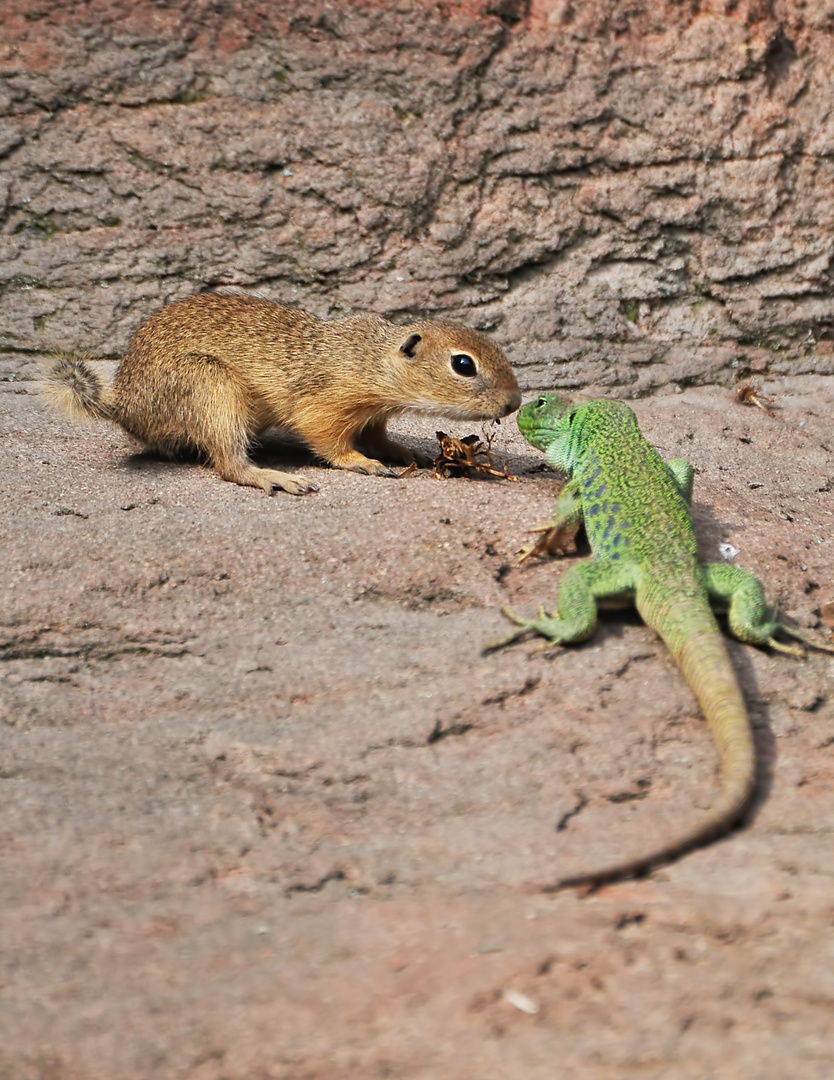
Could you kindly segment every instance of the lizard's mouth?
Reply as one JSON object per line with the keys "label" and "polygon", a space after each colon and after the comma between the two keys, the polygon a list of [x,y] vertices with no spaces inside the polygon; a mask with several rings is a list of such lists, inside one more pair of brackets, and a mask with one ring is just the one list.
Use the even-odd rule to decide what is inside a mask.
{"label": "lizard's mouth", "polygon": [[519,424],[519,430],[526,440],[532,444],[535,448],[543,451],[547,449],[549,438],[552,438],[552,429],[546,426],[526,425]]}

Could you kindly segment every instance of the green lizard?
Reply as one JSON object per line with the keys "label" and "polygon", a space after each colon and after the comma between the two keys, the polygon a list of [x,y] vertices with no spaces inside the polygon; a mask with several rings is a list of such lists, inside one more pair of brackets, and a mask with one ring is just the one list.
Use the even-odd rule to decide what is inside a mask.
{"label": "green lizard", "polygon": [[540,539],[523,550],[521,558],[566,550],[584,523],[594,558],[572,567],[561,580],[557,611],[548,617],[541,606],[536,619],[522,619],[505,607],[504,613],[519,626],[509,637],[486,648],[499,648],[531,632],[544,636],[553,645],[583,642],[595,632],[598,606],[623,606],[634,603],[645,622],[664,640],[699,701],[714,738],[721,766],[721,792],[714,806],[689,833],[642,856],[567,878],[551,888],[599,884],[645,873],[727,833],[745,813],[754,794],[756,779],[755,746],[745,704],[710,603],[729,610],[729,628],[739,640],[803,657],[802,649],[776,641],[778,632],[813,647],[834,651],[831,645],[817,644],[769,615],[761,583],[752,573],[727,563],[700,564],[690,512],[693,469],[684,459],[665,462],[640,432],[632,409],[614,400],[572,401],[548,392],[523,407],[518,414],[518,428],[532,445],[544,451],[549,465],[570,478],[557,500],[553,519],[537,531]]}

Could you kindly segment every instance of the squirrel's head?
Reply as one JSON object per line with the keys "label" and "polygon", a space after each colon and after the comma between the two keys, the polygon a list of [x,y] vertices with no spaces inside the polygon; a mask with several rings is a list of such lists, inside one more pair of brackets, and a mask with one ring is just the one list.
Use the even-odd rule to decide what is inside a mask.
{"label": "squirrel's head", "polygon": [[521,403],[520,391],[513,371],[502,349],[484,334],[455,323],[423,322],[401,327],[402,338],[398,351],[406,407],[464,420],[488,420],[503,417],[515,411]]}

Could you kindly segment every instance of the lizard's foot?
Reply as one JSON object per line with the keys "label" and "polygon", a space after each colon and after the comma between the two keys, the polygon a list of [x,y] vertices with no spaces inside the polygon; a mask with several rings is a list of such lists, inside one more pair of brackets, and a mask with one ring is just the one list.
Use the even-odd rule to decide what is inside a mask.
{"label": "lizard's foot", "polygon": [[504,639],[489,645],[485,651],[491,651],[515,641],[529,633],[535,633],[547,639],[544,651],[559,645],[582,643],[593,635],[597,620],[597,599],[607,596],[621,597],[631,593],[634,587],[632,569],[628,564],[610,563],[603,560],[592,560],[572,567],[563,577],[559,590],[557,610],[549,617],[541,605],[534,619],[525,619],[517,615],[508,606],[502,609],[504,615],[517,625],[518,629]]}
{"label": "lizard's foot", "polygon": [[540,605],[535,619],[526,619],[519,616],[507,606],[502,608],[502,614],[516,624],[518,628],[506,637],[485,646],[482,652],[486,654],[513,643],[530,633],[537,633],[549,639],[547,643],[534,651],[547,651],[561,644],[562,640],[560,620],[548,617],[543,605]]}
{"label": "lizard's foot", "polygon": [[571,553],[576,550],[575,538],[583,523],[582,501],[577,482],[571,479],[563,489],[557,500],[553,518],[544,525],[530,531],[540,534],[534,543],[523,547],[518,554],[518,563],[523,562],[531,556],[557,555]]}
{"label": "lizard's foot", "polygon": [[773,637],[771,637],[766,640],[765,644],[776,651],[796,657],[796,658],[805,659],[806,655],[805,651],[797,646],[793,646],[780,642]]}
{"label": "lizard's foot", "polygon": [[[776,631],[795,640],[800,642],[808,648],[834,653],[834,644],[815,640],[804,633],[777,621],[775,625]],[[778,651],[802,658],[806,655],[804,650],[797,647],[784,644],[771,637],[766,644]]]}
{"label": "lizard's foot", "polygon": [[732,633],[741,641],[759,646],[766,646],[780,652],[804,659],[805,651],[797,646],[784,644],[777,639],[779,634],[798,641],[808,648],[834,653],[834,644],[816,641],[802,632],[779,621],[777,611],[769,612],[761,582],[747,570],[724,563],[711,563],[702,567],[704,582],[712,601],[716,602],[723,608],[729,604],[729,623]]}
{"label": "lizard's foot", "polygon": [[517,563],[520,564],[533,556],[554,556],[560,554],[569,554],[576,550],[575,538],[579,527],[559,525],[551,522],[539,527],[534,528],[530,531],[540,534],[532,544],[524,545],[517,554]]}
{"label": "lizard's foot", "polygon": [[[495,651],[519,640],[527,634],[533,632],[534,628],[531,621],[522,618],[514,613],[507,605],[501,608],[503,615],[517,624],[518,628],[506,637],[487,644],[482,650],[483,656],[490,652]],[[544,610],[542,606],[539,613],[544,614]]]}

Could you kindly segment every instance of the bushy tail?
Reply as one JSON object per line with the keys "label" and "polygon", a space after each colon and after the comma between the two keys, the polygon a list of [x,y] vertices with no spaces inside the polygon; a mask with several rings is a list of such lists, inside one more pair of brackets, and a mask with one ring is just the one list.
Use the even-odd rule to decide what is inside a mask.
{"label": "bushy tail", "polygon": [[61,353],[49,364],[44,373],[46,381],[45,394],[53,406],[77,420],[90,418],[113,419],[113,406],[107,389],[99,374],[94,371],[86,358]]}

